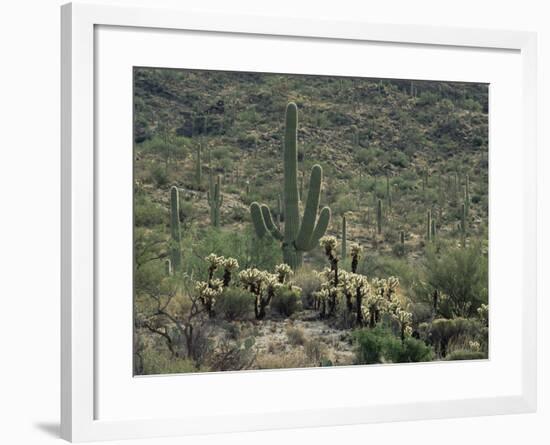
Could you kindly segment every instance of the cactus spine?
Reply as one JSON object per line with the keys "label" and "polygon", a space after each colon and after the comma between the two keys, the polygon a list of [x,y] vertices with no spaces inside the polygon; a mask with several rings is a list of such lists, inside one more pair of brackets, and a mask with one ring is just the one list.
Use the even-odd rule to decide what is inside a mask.
{"label": "cactus spine", "polygon": [[288,103],[286,111],[286,121],[283,156],[284,178],[284,232],[282,233],[275,225],[270,211],[267,205],[253,202],[250,207],[252,221],[258,236],[262,237],[268,234],[282,242],[283,261],[294,269],[300,267],[302,263],[303,253],[316,247],[320,239],[325,233],[330,221],[330,211],[329,207],[324,207],[317,217],[318,211],[322,181],[322,168],[318,165],[314,165],[311,171],[308,193],[302,221],[300,218],[298,188],[297,153],[296,145],[297,141],[297,106],[293,103]]}
{"label": "cactus spine", "polygon": [[176,272],[180,270],[181,264],[181,236],[179,216],[179,195],[177,187],[172,186],[170,192],[171,214],[171,243],[170,247],[171,267]]}
{"label": "cactus spine", "polygon": [[342,237],[341,256],[344,261],[347,255],[347,237],[346,222],[346,218],[344,214],[342,217]]}
{"label": "cactus spine", "polygon": [[210,207],[210,217],[212,226],[219,227],[220,223],[220,208],[223,203],[223,197],[221,191],[221,179],[218,174],[215,184],[212,177],[210,179],[210,183],[209,190],[207,193],[207,200]]}
{"label": "cactus spine", "polygon": [[382,203],[381,199],[378,199],[377,204],[377,215],[376,213],[377,221],[377,233],[380,234],[382,233]]}

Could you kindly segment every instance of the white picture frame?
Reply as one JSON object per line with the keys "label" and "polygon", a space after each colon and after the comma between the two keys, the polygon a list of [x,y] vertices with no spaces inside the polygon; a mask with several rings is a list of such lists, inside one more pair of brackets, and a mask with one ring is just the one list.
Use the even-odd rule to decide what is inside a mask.
{"label": "white picture frame", "polygon": [[[62,7],[62,249],[61,436],[73,442],[253,430],[512,413],[533,412],[536,408],[536,98],[536,34],[527,32],[462,29],[427,26],[388,25],[203,13],[180,10],[83,4],[67,4]],[[244,409],[246,400],[231,411],[175,415],[143,413],[104,416],[98,400],[111,402],[100,394],[105,370],[98,349],[102,335],[101,308],[98,304],[98,235],[99,184],[97,151],[99,140],[97,125],[100,121],[98,101],[98,32],[105,26],[139,32],[142,37],[164,30],[198,33],[199,42],[203,35],[235,36],[244,41],[261,36],[290,38],[289,42],[312,40],[318,45],[340,42],[406,46],[448,51],[468,50],[513,54],[518,68],[518,111],[514,116],[522,122],[517,131],[519,148],[495,152],[496,166],[491,172],[491,193],[498,194],[495,184],[505,184],[506,167],[521,159],[517,193],[521,206],[515,219],[505,224],[499,216],[500,200],[491,205],[491,229],[517,230],[516,277],[506,276],[512,283],[509,289],[519,289],[517,319],[517,354],[508,359],[516,371],[508,390],[504,381],[498,391],[476,389],[463,397],[451,393],[439,400],[436,394],[425,400],[416,400],[411,393],[407,402],[394,397],[376,399],[376,403],[352,403],[335,394],[329,397],[332,406],[306,407],[298,404],[298,394],[290,394],[276,410]],[[207,377],[192,375],[148,378],[163,380],[161,391],[178,393],[182,379],[195,379],[196,385],[213,382],[235,388],[255,380],[257,385],[279,385],[283,378],[291,386],[312,378],[316,385],[333,379],[360,379],[362,375],[409,373],[414,376],[434,372],[434,365],[402,365],[387,367],[357,367],[330,371],[309,369],[296,371],[225,373]],[[489,377],[499,368],[489,368],[490,363],[445,365],[450,376],[485,371]],[[514,315],[503,307],[490,316],[498,321]],[[141,384],[128,374],[126,391],[138,391]],[[311,59],[303,64],[304,72],[317,69]],[[495,356],[489,357],[494,365],[505,366]],[[120,399],[132,394],[128,393],[114,395]],[[109,389],[116,389],[117,381],[113,380]],[[398,77],[399,66],[391,72]],[[490,278],[491,298],[494,280]]]}

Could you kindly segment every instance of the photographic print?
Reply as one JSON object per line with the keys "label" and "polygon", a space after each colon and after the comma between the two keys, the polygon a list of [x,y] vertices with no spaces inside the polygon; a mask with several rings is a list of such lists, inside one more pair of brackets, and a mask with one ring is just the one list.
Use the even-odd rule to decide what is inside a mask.
{"label": "photographic print", "polygon": [[488,84],[454,82],[134,67],[133,80],[134,120],[133,200],[134,214],[134,375],[301,368],[480,359],[488,359],[488,165]]}

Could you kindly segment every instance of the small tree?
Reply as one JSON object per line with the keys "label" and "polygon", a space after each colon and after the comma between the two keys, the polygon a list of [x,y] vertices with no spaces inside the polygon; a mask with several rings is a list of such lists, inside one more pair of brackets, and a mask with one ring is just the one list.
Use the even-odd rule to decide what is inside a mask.
{"label": "small tree", "polygon": [[488,264],[486,255],[482,253],[479,245],[466,248],[454,248],[439,256],[432,250],[428,250],[425,265],[427,283],[432,289],[432,293],[435,289],[441,294],[445,295],[452,317],[473,317],[481,304],[487,302],[488,294],[487,284],[488,280]]}

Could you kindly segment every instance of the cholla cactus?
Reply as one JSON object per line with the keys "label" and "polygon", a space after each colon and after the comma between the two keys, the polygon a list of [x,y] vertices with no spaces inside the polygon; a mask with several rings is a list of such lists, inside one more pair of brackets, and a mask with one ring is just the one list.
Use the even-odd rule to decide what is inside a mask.
{"label": "cholla cactus", "polygon": [[356,320],[356,324],[360,327],[363,323],[365,309],[363,305],[363,300],[368,297],[371,287],[367,279],[367,277],[359,274],[351,273],[345,277],[345,285],[344,290],[346,297],[347,306],[350,311],[354,308],[349,297],[354,296],[355,298]]}
{"label": "cholla cactus", "polygon": [[355,290],[354,283],[354,274],[341,271],[339,279],[340,287],[345,298],[347,310],[350,312],[353,310],[352,298],[354,294]]}
{"label": "cholla cactus", "polygon": [[378,292],[371,292],[367,297],[365,303],[369,316],[369,327],[373,329],[380,320],[381,314],[385,308],[387,303],[383,296]]}
{"label": "cholla cactus", "polygon": [[263,277],[263,272],[255,268],[248,268],[250,269],[245,269],[239,272],[239,279],[244,287],[251,292],[255,294],[259,292],[261,288]]}
{"label": "cholla cactus", "polygon": [[224,258],[222,264],[224,268],[223,283],[223,287],[228,287],[230,283],[232,271],[238,269],[239,265],[238,261],[234,258],[229,257],[231,258]]}
{"label": "cholla cactus", "polygon": [[480,343],[476,341],[469,341],[469,348],[473,351],[475,352],[479,352],[481,348]]}
{"label": "cholla cactus", "polygon": [[213,279],[208,282],[200,281],[195,284],[195,290],[197,291],[199,300],[207,312],[209,317],[210,318],[214,317],[215,313],[214,308],[215,310],[216,298],[223,292],[223,284],[222,280],[217,279]]}
{"label": "cholla cactus", "polygon": [[352,272],[355,273],[357,272],[358,263],[360,256],[362,252],[362,248],[359,244],[355,243],[354,242],[351,246],[350,250],[352,259],[351,268]]}
{"label": "cholla cactus", "polygon": [[477,310],[478,315],[480,319],[484,324],[486,326],[488,326],[489,318],[489,305],[487,304],[481,304],[481,305]]}
{"label": "cholla cactus", "polygon": [[395,294],[399,285],[399,280],[397,277],[391,276],[386,279],[385,295],[388,300],[391,300]]}
{"label": "cholla cactus", "polygon": [[391,301],[393,298],[399,286],[399,282],[398,278],[392,276],[385,279],[380,279],[376,278],[372,280],[372,284],[375,292],[386,299],[386,300]]}
{"label": "cholla cactus", "polygon": [[205,258],[209,265],[208,272],[208,279],[209,281],[213,279],[213,275],[216,270],[223,264],[224,260],[225,260],[223,256],[217,256],[216,254],[212,253]]}
{"label": "cholla cactus", "polygon": [[[333,236],[324,236],[319,241],[321,246],[324,250],[326,255],[330,262],[331,267],[331,271],[333,274],[333,287],[336,288],[338,287],[338,280],[339,276],[338,271],[338,262],[339,260],[336,252],[337,242],[336,238]],[[335,310],[336,295],[331,291],[331,298],[329,301],[329,312],[331,316]]]}
{"label": "cholla cactus", "polygon": [[330,292],[328,288],[326,287],[322,287],[321,289],[313,294],[315,299],[315,304],[316,308],[320,311],[320,318],[324,318],[326,314],[326,303],[329,297]]}
{"label": "cholla cactus", "polygon": [[330,254],[335,255],[336,250],[337,242],[336,238],[333,236],[323,236],[319,241],[321,247],[324,249],[327,256],[332,255]]}
{"label": "cholla cactus", "polygon": [[243,286],[255,296],[255,317],[259,320],[264,318],[266,314],[265,309],[269,304],[277,289],[281,285],[278,280],[278,276],[255,268],[245,269],[239,273],[239,278]]}
{"label": "cholla cactus", "polygon": [[293,274],[293,272],[290,266],[284,263],[280,264],[275,267],[275,271],[277,275],[279,283],[283,284],[284,283],[286,282],[289,277]]}
{"label": "cholla cactus", "polygon": [[405,337],[409,332],[412,333],[412,329],[410,325],[412,321],[412,313],[400,308],[397,308],[394,314],[395,320],[399,323],[401,336],[401,340],[404,341]]}

